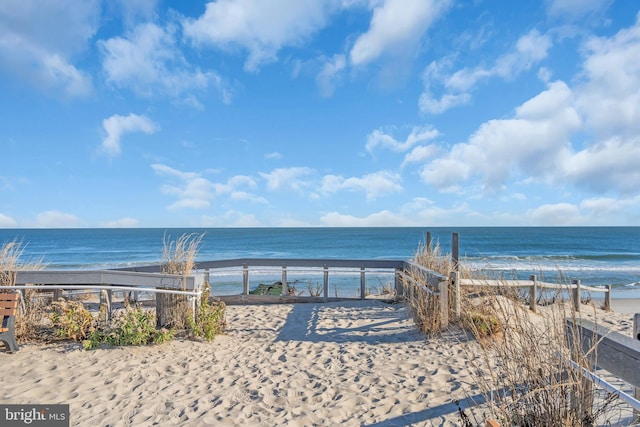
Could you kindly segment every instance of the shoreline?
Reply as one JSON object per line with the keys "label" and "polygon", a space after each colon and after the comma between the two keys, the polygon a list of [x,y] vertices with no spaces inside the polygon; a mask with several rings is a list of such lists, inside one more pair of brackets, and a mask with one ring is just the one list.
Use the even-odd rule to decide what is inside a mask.
{"label": "shoreline", "polygon": [[[640,298],[618,298],[612,297],[611,302],[611,308],[613,312],[624,314],[631,314],[640,313]],[[602,304],[605,302],[602,300],[594,300]]]}

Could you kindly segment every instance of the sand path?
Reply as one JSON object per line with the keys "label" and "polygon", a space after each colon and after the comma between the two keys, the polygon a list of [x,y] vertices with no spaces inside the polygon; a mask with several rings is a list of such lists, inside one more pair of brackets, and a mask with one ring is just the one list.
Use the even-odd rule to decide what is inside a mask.
{"label": "sand path", "polygon": [[457,409],[452,401],[473,393],[469,368],[469,341],[452,331],[437,339],[427,339],[415,330],[406,305],[367,300],[340,303],[245,306],[229,306],[227,310],[228,332],[211,343],[176,340],[159,346],[116,348],[81,351],[78,344],[24,345],[17,354],[0,353],[0,366],[13,375],[0,377],[0,401],[7,403],[70,403],[71,424],[85,426],[207,426],[277,426],[439,426],[458,425]]}

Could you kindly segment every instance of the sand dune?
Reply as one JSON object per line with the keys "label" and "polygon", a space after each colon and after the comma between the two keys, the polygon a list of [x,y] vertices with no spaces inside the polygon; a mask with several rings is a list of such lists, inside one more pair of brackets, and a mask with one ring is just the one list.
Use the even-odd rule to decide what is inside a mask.
{"label": "sand dune", "polygon": [[[228,332],[211,343],[176,340],[159,346],[117,348],[83,351],[76,344],[24,345],[17,354],[0,353],[0,363],[5,371],[16,375],[0,377],[0,401],[7,403],[69,403],[72,425],[117,426],[175,425],[330,426],[436,426],[458,425],[458,417],[453,400],[472,394],[468,346],[472,345],[458,332],[449,332],[437,339],[428,339],[416,332],[405,305],[366,300],[340,303],[248,306],[229,306],[227,313]],[[612,322],[618,324],[628,318],[614,313]]]}

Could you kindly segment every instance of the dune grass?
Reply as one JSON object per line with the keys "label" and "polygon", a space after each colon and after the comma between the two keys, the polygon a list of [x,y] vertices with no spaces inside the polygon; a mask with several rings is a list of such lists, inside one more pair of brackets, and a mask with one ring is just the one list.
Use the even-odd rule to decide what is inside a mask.
{"label": "dune grass", "polygon": [[[503,285],[496,287],[461,287],[461,315],[457,318],[449,306],[449,316],[453,323],[450,327],[463,329],[475,339],[466,347],[472,364],[473,382],[469,387],[469,395],[481,393],[486,403],[471,410],[460,409],[461,423],[466,427],[482,424],[487,419],[497,420],[502,426],[579,426],[584,427],[608,423],[618,412],[612,411],[619,403],[612,395],[596,397],[595,388],[580,369],[576,369],[568,362],[572,360],[582,367],[590,367],[590,361],[578,346],[578,340],[568,338],[579,335],[577,329],[567,331],[566,319],[579,320],[580,315],[571,304],[561,297],[569,292],[558,291],[548,299],[556,302],[541,309],[539,313],[533,313],[522,304],[522,296],[505,281]],[[437,337],[440,323],[437,297],[413,292],[417,294],[408,300],[417,326],[421,331]],[[414,258],[415,262],[426,268],[448,276],[454,268],[451,257],[434,248],[420,247]],[[473,277],[472,271],[459,271],[460,277],[477,279],[480,285],[483,278]]]}
{"label": "dune grass", "polygon": [[[46,306],[47,301],[34,290],[27,289],[21,291],[20,305],[16,315],[16,327],[15,334],[18,342],[25,342],[37,340],[42,335],[47,319]],[[39,270],[44,268],[45,264],[40,260],[21,262],[25,247],[22,241],[15,239],[9,242],[5,242],[0,248],[0,285],[5,286],[15,286],[16,275],[19,270]]]}
{"label": "dune grass", "polygon": [[196,266],[195,260],[200,246],[205,234],[196,234],[192,233],[182,235],[175,240],[171,240],[170,236],[165,234],[163,241],[163,248],[161,269],[164,274],[180,275],[185,277],[189,276]]}

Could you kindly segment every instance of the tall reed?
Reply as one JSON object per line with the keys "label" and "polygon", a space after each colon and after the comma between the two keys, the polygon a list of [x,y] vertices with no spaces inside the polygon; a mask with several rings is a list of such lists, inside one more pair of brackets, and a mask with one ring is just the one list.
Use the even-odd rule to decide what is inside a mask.
{"label": "tall reed", "polygon": [[[406,270],[403,282],[405,296],[417,328],[426,335],[432,335],[440,332],[442,324],[440,296],[435,293],[439,290],[429,286],[422,269],[413,267]],[[453,263],[451,257],[442,253],[439,245],[431,246],[421,245],[416,252],[412,261],[421,267],[447,277],[453,269]]]}
{"label": "tall reed", "polygon": [[196,265],[195,260],[204,235],[205,234],[182,234],[177,240],[171,240],[170,236],[165,234],[163,241],[163,245],[162,264],[161,269],[163,273],[177,275],[181,275],[185,277],[189,276]]}
{"label": "tall reed", "polygon": [[[17,313],[16,318],[16,339],[20,342],[31,341],[36,339],[42,332],[46,322],[45,302],[42,297],[34,290],[27,289],[23,291],[19,291],[21,296],[20,301],[20,308]],[[39,270],[44,268],[45,266],[41,260],[22,262],[21,259],[23,255],[25,247],[22,242],[15,239],[11,241],[4,243],[0,249],[0,285],[5,286],[15,286],[16,275],[19,270]],[[0,289],[1,292],[7,289]]]}
{"label": "tall reed", "polygon": [[[186,279],[196,267],[195,261],[199,247],[205,234],[193,234],[183,234],[175,241],[165,234],[163,241],[163,249],[161,269],[163,273],[168,274],[178,275],[183,277],[182,290],[186,290]],[[188,325],[188,316],[192,308],[189,306],[187,296],[182,295],[164,294],[156,294],[156,313],[158,326],[183,329]]]}

